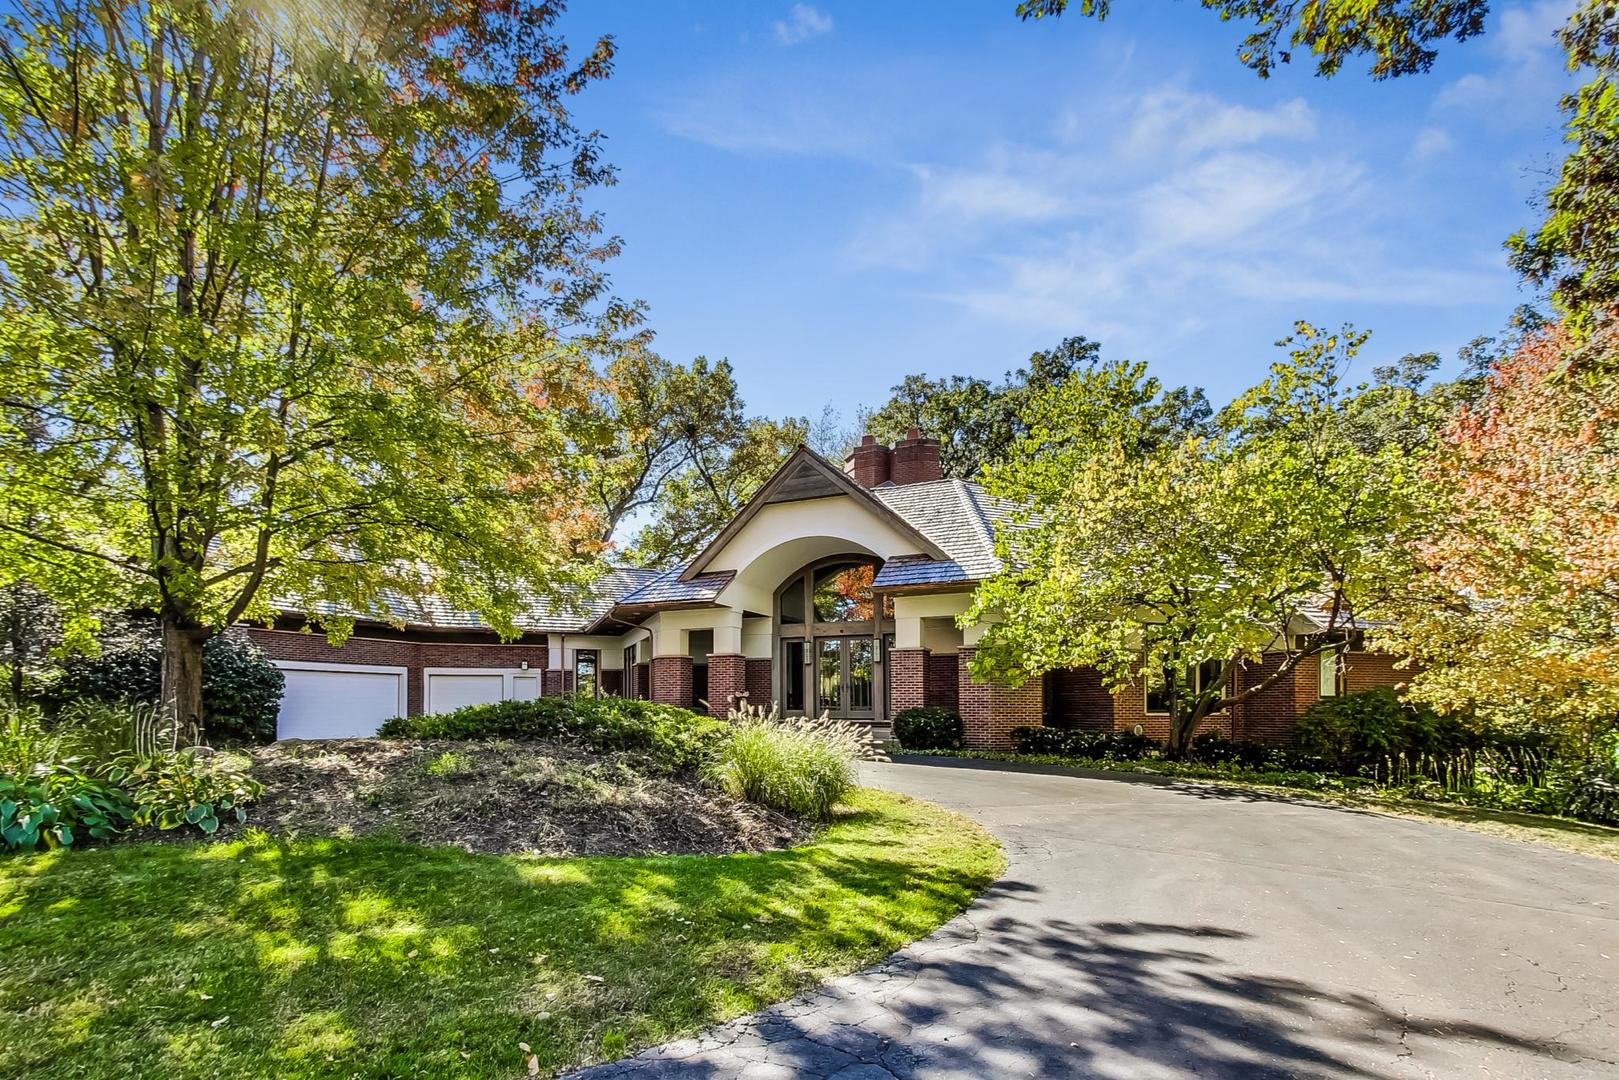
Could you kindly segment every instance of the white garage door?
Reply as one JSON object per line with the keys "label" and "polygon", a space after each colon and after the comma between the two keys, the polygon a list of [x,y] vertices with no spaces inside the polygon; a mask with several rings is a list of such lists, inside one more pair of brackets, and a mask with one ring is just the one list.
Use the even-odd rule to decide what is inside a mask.
{"label": "white garage door", "polygon": [[464,706],[503,701],[506,696],[506,676],[502,673],[465,673],[461,672],[449,673],[427,672],[426,677],[426,713],[433,714],[447,712]]}
{"label": "white garage door", "polygon": [[278,663],[287,683],[278,719],[277,738],[319,739],[374,736],[383,721],[406,712],[404,668]]}

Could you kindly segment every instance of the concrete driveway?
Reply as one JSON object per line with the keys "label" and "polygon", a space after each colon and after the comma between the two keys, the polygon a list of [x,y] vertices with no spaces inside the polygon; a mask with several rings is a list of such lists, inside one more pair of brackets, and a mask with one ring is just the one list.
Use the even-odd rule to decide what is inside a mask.
{"label": "concrete driveway", "polygon": [[1019,771],[985,763],[938,762],[869,766],[869,782],[957,808],[990,828],[1007,846],[1007,875],[961,917],[881,964],[751,1017],[585,1074],[591,1077],[1069,1077],[1619,1077],[1619,864],[1431,824],[1205,786],[1092,779]]}

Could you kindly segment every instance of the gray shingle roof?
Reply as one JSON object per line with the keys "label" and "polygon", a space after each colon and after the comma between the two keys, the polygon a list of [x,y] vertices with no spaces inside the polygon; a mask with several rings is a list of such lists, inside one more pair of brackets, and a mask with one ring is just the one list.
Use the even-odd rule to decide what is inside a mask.
{"label": "gray shingle roof", "polygon": [[948,563],[918,557],[891,560],[879,573],[873,587],[881,588],[918,584],[937,584],[977,580],[992,575],[1001,568],[994,552],[993,527],[1009,517],[1013,507],[986,494],[980,485],[954,478],[899,486],[887,485],[873,489],[872,494],[918,531],[952,557]]}
{"label": "gray shingle roof", "polygon": [[[587,630],[610,612],[619,597],[637,589],[660,576],[657,570],[612,566],[574,598],[574,604],[551,601],[530,590],[524,590],[523,606],[514,621],[522,631],[538,633],[578,633]],[[379,608],[356,617],[403,623],[407,625],[437,629],[487,629],[489,625],[474,611],[458,608],[439,597],[412,598],[390,590],[379,596]],[[355,615],[328,603],[304,605],[292,600],[281,600],[276,603],[283,611],[296,612],[312,609],[315,613]]]}
{"label": "gray shingle roof", "polygon": [[620,597],[616,602],[619,606],[634,606],[656,604],[712,602],[734,576],[734,571],[728,570],[699,574],[690,581],[681,581],[680,576],[690,562],[687,562],[657,573],[630,592]]}

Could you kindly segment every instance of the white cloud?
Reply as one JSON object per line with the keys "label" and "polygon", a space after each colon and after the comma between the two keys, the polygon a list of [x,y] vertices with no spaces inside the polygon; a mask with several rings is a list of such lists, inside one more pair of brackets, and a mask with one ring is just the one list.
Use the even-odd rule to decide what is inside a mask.
{"label": "white cloud", "polygon": [[[1487,293],[1500,284],[1496,265],[1455,267],[1455,252],[1412,253],[1387,226],[1406,201],[1394,188],[1402,174],[1374,173],[1351,139],[1319,140],[1326,121],[1298,98],[1258,108],[1183,89],[1161,89],[1138,95],[1121,94],[1126,107],[1095,106],[1084,134],[1059,127],[1045,143],[992,145],[973,161],[910,166],[914,187],[906,204],[875,214],[848,249],[855,267],[926,282],[922,294],[976,317],[1029,332],[1062,333],[1081,327],[1094,336],[1195,338],[1199,321],[1235,308],[1289,303],[1454,305],[1459,297]],[[1416,138],[1424,154],[1448,148],[1450,133],[1436,125]]]}
{"label": "white cloud", "polygon": [[1446,85],[1436,98],[1436,105],[1441,108],[1468,108],[1489,103],[1503,95],[1505,82],[1474,73],[1470,73]]}
{"label": "white cloud", "polygon": [[1346,194],[1358,180],[1362,170],[1351,164],[1327,160],[1306,163],[1249,153],[1220,153],[1199,162],[1142,191],[1135,200],[1143,239],[1157,246],[1238,245],[1294,216],[1311,212],[1316,206]]}
{"label": "white cloud", "polygon": [[775,36],[781,44],[790,46],[818,37],[830,34],[835,27],[831,15],[805,3],[795,3],[784,20],[779,20],[774,23]]}
{"label": "white cloud", "polygon": [[1455,141],[1448,131],[1441,127],[1429,126],[1419,132],[1412,146],[1411,156],[1414,161],[1421,162],[1446,155],[1455,148]]}
{"label": "white cloud", "polygon": [[1304,100],[1296,98],[1262,109],[1227,103],[1207,94],[1196,94],[1177,89],[1167,89],[1146,95],[1140,102],[1120,147],[1133,157],[1191,156],[1205,151],[1249,146],[1272,139],[1310,140],[1316,136],[1316,116]]}
{"label": "white cloud", "polygon": [[1496,120],[1542,115],[1549,101],[1554,103],[1569,78],[1557,32],[1568,19],[1572,6],[1569,0],[1541,0],[1500,10],[1496,24],[1489,28],[1483,39],[1482,54],[1490,61],[1485,73],[1471,72],[1444,85],[1436,96],[1435,107],[1442,110],[1488,110]]}
{"label": "white cloud", "polygon": [[951,217],[966,222],[993,221],[1041,221],[1061,215],[1071,205],[1067,198],[1039,175],[1020,175],[1009,169],[990,171],[940,169],[927,166],[914,166],[913,171],[920,181],[919,206],[925,214]]}

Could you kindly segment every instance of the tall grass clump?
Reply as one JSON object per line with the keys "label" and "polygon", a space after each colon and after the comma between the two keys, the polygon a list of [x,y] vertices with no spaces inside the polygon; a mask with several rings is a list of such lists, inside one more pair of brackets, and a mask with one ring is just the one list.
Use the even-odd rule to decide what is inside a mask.
{"label": "tall grass clump", "polygon": [[826,820],[837,803],[856,786],[856,762],[861,752],[856,742],[837,733],[754,716],[739,720],[723,741],[707,770],[707,778],[728,795],[809,819]]}

